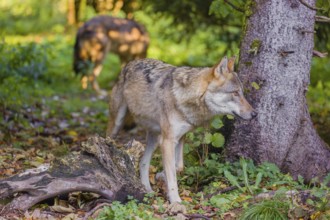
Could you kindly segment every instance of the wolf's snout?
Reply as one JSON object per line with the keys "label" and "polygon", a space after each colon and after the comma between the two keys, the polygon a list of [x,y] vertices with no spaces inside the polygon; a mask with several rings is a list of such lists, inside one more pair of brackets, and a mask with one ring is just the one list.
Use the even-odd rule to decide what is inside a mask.
{"label": "wolf's snout", "polygon": [[251,116],[253,118],[254,118],[259,114],[255,111],[252,111]]}

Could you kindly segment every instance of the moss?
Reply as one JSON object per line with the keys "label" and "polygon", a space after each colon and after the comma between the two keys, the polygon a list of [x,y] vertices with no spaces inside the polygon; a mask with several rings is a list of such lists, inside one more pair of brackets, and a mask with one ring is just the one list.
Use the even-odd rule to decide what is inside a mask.
{"label": "moss", "polygon": [[98,169],[102,169],[102,165],[97,161],[97,159],[89,155],[85,155],[80,153],[72,153],[62,158],[59,158],[53,161],[49,170],[49,171],[53,177],[61,177],[61,178],[65,177],[69,178],[73,177],[82,176],[87,171],[94,171]]}
{"label": "moss", "polygon": [[[257,6],[257,3],[253,0],[247,0],[245,4],[245,16],[243,16],[242,27],[242,32],[240,40],[240,44],[242,44],[244,38],[245,38],[248,27],[248,18],[252,15],[253,15],[255,7]],[[240,60],[241,52],[240,50],[239,56],[239,60]]]}
{"label": "moss", "polygon": [[250,46],[250,49],[256,49],[254,48],[259,49],[261,45],[261,41],[258,39],[254,39]]}
{"label": "moss", "polygon": [[260,46],[261,48],[262,42],[258,39],[254,39],[250,45],[250,50],[247,52],[252,53],[255,55],[259,52]]}
{"label": "moss", "polygon": [[257,4],[256,3],[254,0],[248,0],[245,5],[245,17],[248,17],[252,15],[253,13],[253,11]]}
{"label": "moss", "polygon": [[66,145],[62,145],[57,147],[53,150],[52,149],[52,153],[57,157],[61,157],[66,155],[70,152],[68,146]]}
{"label": "moss", "polygon": [[249,67],[250,65],[251,67],[252,63],[251,61],[247,62],[244,62],[245,65]]}

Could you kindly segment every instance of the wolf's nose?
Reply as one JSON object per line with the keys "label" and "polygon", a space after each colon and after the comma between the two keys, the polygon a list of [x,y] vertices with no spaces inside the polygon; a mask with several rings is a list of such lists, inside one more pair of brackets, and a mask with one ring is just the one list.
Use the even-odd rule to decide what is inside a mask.
{"label": "wolf's nose", "polygon": [[254,118],[259,114],[255,111],[251,111],[253,112],[251,114],[252,118]]}

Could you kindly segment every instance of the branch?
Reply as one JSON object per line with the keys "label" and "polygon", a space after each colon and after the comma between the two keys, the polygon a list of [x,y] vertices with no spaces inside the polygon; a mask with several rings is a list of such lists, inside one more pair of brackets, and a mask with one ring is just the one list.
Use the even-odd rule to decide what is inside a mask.
{"label": "branch", "polygon": [[86,214],[83,219],[83,220],[87,220],[98,210],[106,206],[111,206],[111,204],[107,202],[106,203],[102,203],[93,208],[92,210],[87,213]]}
{"label": "branch", "polygon": [[326,52],[321,52],[314,50],[313,51],[313,56],[315,57],[324,58],[329,54]]}
{"label": "branch", "polygon": [[304,0],[299,0],[301,4],[302,4],[308,8],[312,10],[318,11],[316,10],[323,10],[320,8],[314,7],[310,5]]}
{"label": "branch", "polygon": [[330,23],[330,18],[325,16],[315,16],[315,21],[320,22],[326,22]]}
{"label": "branch", "polygon": [[215,214],[210,214],[212,215],[207,216],[200,214],[184,214],[184,216],[190,219],[200,219],[211,220],[211,217],[215,216]]}
{"label": "branch", "polygon": [[228,4],[233,8],[238,11],[244,13],[245,12],[244,9],[241,8],[235,5],[228,0],[224,0],[224,2]]}
{"label": "branch", "polygon": [[76,191],[84,191],[97,193],[107,200],[125,200],[128,194],[141,201],[145,193],[143,185],[135,175],[135,168],[133,162],[139,154],[139,149],[135,148],[134,154],[128,154],[133,146],[139,146],[143,148],[142,144],[136,141],[131,143],[124,147],[116,145],[110,138],[106,139],[96,136],[89,138],[87,142],[82,143],[83,152],[77,153],[72,153],[63,158],[57,159],[52,163],[48,170],[43,169],[39,172],[32,170],[0,180],[0,199],[10,198],[11,200],[0,213],[0,216],[11,210],[25,211],[32,206],[40,202],[50,198]]}

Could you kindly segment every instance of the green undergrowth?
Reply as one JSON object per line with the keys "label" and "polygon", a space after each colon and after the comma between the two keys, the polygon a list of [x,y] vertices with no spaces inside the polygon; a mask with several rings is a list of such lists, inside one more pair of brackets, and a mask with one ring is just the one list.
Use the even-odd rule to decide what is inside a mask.
{"label": "green undergrowth", "polygon": [[[36,142],[31,139],[48,138],[52,136],[58,136],[60,140],[57,140],[55,146],[64,146],[69,143],[70,144],[75,140],[83,138],[89,134],[104,134],[107,121],[108,109],[107,101],[98,99],[91,89],[83,90],[80,87],[80,77],[74,75],[71,69],[72,65],[72,48],[73,40],[64,36],[49,37],[45,36],[39,43],[18,39],[21,42],[17,43],[17,39],[9,37],[4,38],[0,43],[0,111],[3,117],[0,120],[0,140],[2,144],[15,146],[13,147],[26,148],[36,146]],[[42,144],[45,148],[54,145],[46,142]],[[110,90],[109,84],[105,89]],[[55,137],[51,139],[59,139]]]}
{"label": "green undergrowth", "polygon": [[[212,219],[223,219],[230,216],[234,219],[250,220],[255,219],[330,219],[330,190],[326,185],[330,179],[328,175],[320,185],[306,185],[300,176],[296,182],[289,174],[282,174],[274,164],[266,163],[257,166],[252,161],[241,158],[240,161],[230,164],[217,161],[222,170],[213,176],[217,177],[209,183],[205,185],[198,191],[189,191],[193,188],[184,185],[181,180],[180,189],[180,193],[189,215],[197,214],[205,216],[212,216]],[[156,194],[147,194],[142,203],[132,199],[126,204],[115,202],[102,210],[97,219],[173,219],[173,217],[166,212],[169,206],[168,202],[164,202],[164,199]],[[183,180],[188,173],[184,173],[180,179]]]}
{"label": "green undergrowth", "polygon": [[316,128],[321,137],[328,143],[330,143],[330,104],[329,99],[330,101],[330,81],[324,81],[326,82],[319,81],[314,87],[310,86],[308,94],[307,92],[307,97],[310,113]]}

